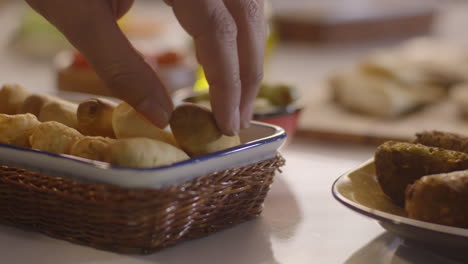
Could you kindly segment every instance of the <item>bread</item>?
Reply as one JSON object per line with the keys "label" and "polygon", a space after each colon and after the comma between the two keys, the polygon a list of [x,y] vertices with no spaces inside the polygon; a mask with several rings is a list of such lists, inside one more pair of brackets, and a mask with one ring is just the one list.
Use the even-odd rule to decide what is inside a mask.
{"label": "bread", "polygon": [[39,115],[39,119],[41,122],[54,121],[61,123],[69,127],[74,128],[78,128],[77,113],[76,115],[78,106],[77,104],[65,101],[50,101],[43,106],[40,111]]}
{"label": "bread", "polygon": [[33,129],[40,123],[35,116],[31,114],[27,114],[11,115],[0,114],[0,143],[5,144],[10,144],[22,147],[30,147],[29,137]]}
{"label": "bread", "polygon": [[89,159],[94,160],[106,162],[110,162],[110,145],[115,142],[115,139],[100,137],[92,137],[88,136],[77,140],[71,148],[70,153],[72,155]]}
{"label": "bread", "polygon": [[162,141],[172,145],[177,146],[177,144],[173,136],[170,132],[163,129],[159,128],[153,124],[140,114],[133,109],[128,103],[122,102],[115,109],[113,113],[112,120],[113,129],[116,137],[119,139],[121,138],[125,138],[142,137],[154,139]]}
{"label": "bread", "polygon": [[0,113],[11,115],[18,114],[23,103],[27,96],[29,96],[29,92],[21,86],[12,84],[8,84],[3,86],[0,90]]}
{"label": "bread", "polygon": [[90,99],[86,101],[81,103],[80,103],[77,110],[78,130],[85,135],[94,136],[99,136],[106,137],[115,138],[115,135],[112,123],[112,118],[114,110],[118,104],[104,99]]}
{"label": "bread", "polygon": [[37,117],[39,117],[40,112],[43,106],[48,103],[51,102],[65,102],[65,100],[63,100],[54,96],[42,94],[30,94],[25,100],[22,105],[20,109],[20,113],[29,113],[33,114]]}
{"label": "bread", "polygon": [[161,141],[147,138],[126,138],[116,140],[110,147],[110,163],[116,165],[124,167],[143,168],[149,168],[173,164],[173,163],[189,159],[189,156],[181,150],[171,145]]}
{"label": "bread", "polygon": [[187,103],[178,106],[173,112],[170,122],[170,126],[175,137],[181,148],[192,157],[194,157],[227,149],[236,146],[240,144],[240,139],[238,135],[234,136],[229,136],[223,135],[219,128],[211,111],[204,107],[194,104]]}
{"label": "bread", "polygon": [[372,116],[383,118],[395,118],[411,111],[419,107],[430,103],[440,99],[444,95],[445,91],[443,88],[427,84],[421,84],[407,85],[385,76],[367,73],[360,70],[355,70],[334,75],[329,81],[330,88],[332,89],[333,98],[335,102],[347,109],[353,111]]}
{"label": "bread", "polygon": [[72,146],[80,139],[84,136],[76,130],[58,122],[53,121],[49,121],[38,125],[34,128],[29,139],[30,144],[32,148],[44,151],[60,154],[70,154]]}

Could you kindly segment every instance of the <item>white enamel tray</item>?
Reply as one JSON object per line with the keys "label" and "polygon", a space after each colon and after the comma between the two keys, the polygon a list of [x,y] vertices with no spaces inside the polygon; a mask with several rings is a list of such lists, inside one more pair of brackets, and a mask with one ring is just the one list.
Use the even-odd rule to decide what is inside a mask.
{"label": "white enamel tray", "polygon": [[[136,169],[113,166],[107,163],[90,160],[69,155],[56,154],[8,145],[0,144],[0,165],[18,167],[43,173],[52,176],[66,177],[82,181],[96,183],[104,183],[129,188],[158,188],[186,181],[218,171],[255,163],[274,157],[280,147],[285,142],[286,132],[280,127],[253,121],[251,127],[242,131],[240,135],[242,144],[236,147],[166,166],[155,168]],[[79,101],[96,96],[71,93],[58,93],[63,98],[74,101]]]}

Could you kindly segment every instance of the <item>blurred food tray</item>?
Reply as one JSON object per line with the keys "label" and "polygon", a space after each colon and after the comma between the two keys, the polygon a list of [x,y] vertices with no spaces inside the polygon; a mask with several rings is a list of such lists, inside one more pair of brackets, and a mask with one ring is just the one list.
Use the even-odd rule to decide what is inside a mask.
{"label": "blurred food tray", "polygon": [[307,101],[302,102],[306,105],[299,123],[298,136],[341,142],[351,142],[356,143],[379,144],[389,140],[413,141],[415,133],[428,130],[439,130],[463,134],[468,134],[468,120],[463,119],[456,105],[452,103],[449,99],[443,99],[439,102],[416,111],[397,119],[386,120],[362,115],[348,111],[332,102],[326,92],[326,87],[320,87],[321,89],[314,89],[316,96],[307,96]]}
{"label": "blurred food tray", "polygon": [[305,1],[299,0],[287,5],[278,3],[274,20],[276,30],[282,41],[296,41],[318,43],[331,43],[350,42],[383,39],[395,39],[426,34],[430,32],[437,12],[435,7],[428,1],[389,1],[382,0],[378,1],[362,0],[347,1],[343,0],[319,1]]}

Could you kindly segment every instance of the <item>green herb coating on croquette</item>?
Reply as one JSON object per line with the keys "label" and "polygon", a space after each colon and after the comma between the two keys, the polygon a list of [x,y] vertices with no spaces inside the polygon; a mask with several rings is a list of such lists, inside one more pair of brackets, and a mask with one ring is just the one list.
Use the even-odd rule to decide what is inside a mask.
{"label": "green herb coating on croquette", "polygon": [[396,204],[403,206],[405,198],[405,190],[407,186],[422,177],[426,175],[444,173],[468,169],[468,154],[464,153],[416,144],[390,141],[385,143],[378,147],[375,156],[376,177],[384,193],[390,197]]}

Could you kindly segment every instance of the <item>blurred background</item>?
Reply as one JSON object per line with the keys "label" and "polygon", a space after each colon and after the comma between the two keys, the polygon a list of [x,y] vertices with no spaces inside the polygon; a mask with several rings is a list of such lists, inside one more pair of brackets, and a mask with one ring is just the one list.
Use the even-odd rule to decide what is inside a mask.
{"label": "blurred background", "polygon": [[[256,119],[274,123],[287,128],[291,135],[331,140],[375,143],[390,139],[409,139],[418,131],[437,128],[462,133],[468,130],[468,84],[468,37],[465,32],[468,25],[468,2],[452,0],[427,1],[378,0],[270,0],[266,9],[270,27],[265,64],[265,82],[256,104]],[[91,93],[103,96],[109,95],[107,89],[84,60],[55,29],[33,11],[22,1],[0,0],[0,83],[17,83],[37,92],[72,92]],[[179,26],[170,9],[161,1],[138,0],[128,14],[118,23],[138,50],[142,52],[169,88],[176,101],[184,100],[207,104],[206,85],[202,70],[196,62],[190,37]]]}

